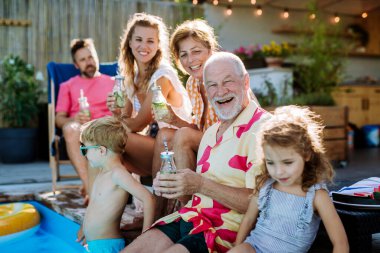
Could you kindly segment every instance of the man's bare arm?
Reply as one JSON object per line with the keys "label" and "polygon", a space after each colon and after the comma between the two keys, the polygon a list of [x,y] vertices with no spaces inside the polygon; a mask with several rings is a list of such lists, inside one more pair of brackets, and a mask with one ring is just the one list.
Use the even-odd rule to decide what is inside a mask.
{"label": "man's bare arm", "polygon": [[55,123],[58,128],[62,129],[64,125],[68,122],[72,121],[75,119],[68,117],[68,116],[67,112],[57,112],[56,115],[55,119]]}

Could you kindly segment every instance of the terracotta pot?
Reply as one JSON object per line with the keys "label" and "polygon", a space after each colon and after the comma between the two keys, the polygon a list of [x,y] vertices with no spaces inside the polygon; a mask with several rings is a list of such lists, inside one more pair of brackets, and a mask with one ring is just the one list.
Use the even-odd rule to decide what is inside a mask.
{"label": "terracotta pot", "polygon": [[266,62],[268,67],[281,67],[284,60],[283,58],[279,57],[265,57]]}

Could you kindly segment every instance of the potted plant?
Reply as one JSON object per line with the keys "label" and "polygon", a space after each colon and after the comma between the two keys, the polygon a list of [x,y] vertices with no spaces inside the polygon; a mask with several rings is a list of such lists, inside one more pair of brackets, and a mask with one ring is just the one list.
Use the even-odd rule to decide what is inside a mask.
{"label": "potted plant", "polygon": [[39,106],[38,102],[42,93],[41,87],[34,75],[34,67],[17,56],[9,55],[2,60],[0,67],[0,112],[2,129],[0,127],[1,157],[2,162],[7,163],[20,163],[33,161],[35,157]]}
{"label": "potted plant", "polygon": [[[295,65],[294,70],[294,97],[287,103],[302,105],[308,105],[313,110],[320,115],[325,126],[324,137],[327,152],[331,160],[342,162],[347,160],[347,135],[346,131],[348,124],[348,113],[347,108],[336,106],[331,94],[335,87],[342,81],[343,77],[344,57],[347,53],[348,49],[342,39],[341,32],[338,27],[327,26],[322,19],[318,19],[308,22],[308,29],[300,29],[309,32],[302,34],[296,48],[292,54]],[[315,8],[310,11],[317,13],[317,9]],[[317,14],[318,17],[322,16]]]}
{"label": "potted plant", "polygon": [[[301,27],[298,29],[302,32],[296,47],[291,47],[291,54],[289,58],[294,64],[293,95],[290,99],[284,100],[279,100],[274,92],[268,92],[268,95],[261,101],[262,97],[258,96],[260,102],[270,102],[268,110],[273,110],[275,106],[279,106],[288,104],[292,104],[308,106],[320,116],[325,126],[324,137],[327,152],[331,160],[341,162],[339,165],[343,165],[347,159],[347,135],[346,130],[348,126],[347,108],[336,106],[331,95],[333,90],[341,81],[343,77],[344,56],[348,50],[342,39],[341,33],[337,27],[333,30],[327,28],[328,26],[320,19],[315,19],[317,20],[302,22],[308,25],[307,29]],[[280,56],[287,55],[290,51],[282,53],[281,46],[272,41],[269,45],[263,45],[263,53],[267,56]],[[316,9],[312,9],[311,13],[316,13]],[[268,91],[271,90],[267,83]],[[316,17],[322,17],[318,13]]]}
{"label": "potted plant", "polygon": [[334,89],[343,79],[343,72],[345,61],[345,57],[349,50],[349,45],[343,41],[343,30],[338,24],[332,25],[327,24],[321,12],[319,12],[315,1],[311,1],[308,5],[309,12],[315,14],[316,18],[312,20],[308,19],[300,23],[304,26],[299,27],[300,33],[297,44],[292,54],[292,58],[294,62],[294,79],[295,99],[292,101],[304,105],[334,105],[331,93]]}
{"label": "potted plant", "polygon": [[282,64],[285,58],[290,54],[291,50],[288,43],[286,42],[279,44],[274,41],[272,41],[268,44],[264,44],[262,47],[262,54],[264,55],[266,63],[267,63],[268,67],[281,67]]}
{"label": "potted plant", "polygon": [[254,45],[252,44],[246,47],[244,46],[241,46],[233,51],[233,53],[237,55],[243,62],[246,68],[247,69],[262,68],[266,67],[266,65],[261,49],[262,48],[258,45]]}

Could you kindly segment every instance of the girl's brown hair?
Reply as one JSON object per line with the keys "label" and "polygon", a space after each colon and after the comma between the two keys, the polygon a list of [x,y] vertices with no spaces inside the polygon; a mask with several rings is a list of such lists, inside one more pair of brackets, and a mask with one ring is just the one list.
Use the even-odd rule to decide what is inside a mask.
{"label": "girl's brown hair", "polygon": [[[127,85],[133,85],[133,89],[135,92],[139,90],[145,92],[147,91],[149,85],[149,81],[154,72],[156,71],[160,64],[163,59],[168,60],[168,32],[166,27],[161,18],[159,17],[144,13],[135,13],[129,20],[127,24],[126,28],[122,37],[119,52],[119,57],[118,61],[120,73],[125,76],[125,80]],[[158,32],[158,42],[159,40],[158,50],[155,55],[150,62],[148,67],[146,70],[147,74],[142,82],[141,87],[137,87],[134,80],[136,74],[135,63],[135,58],[130,47],[129,48],[129,43],[135,30],[136,26],[155,28]]]}
{"label": "girl's brown hair", "polygon": [[127,134],[126,127],[122,121],[117,118],[113,116],[106,116],[101,118],[93,120],[82,125],[81,130],[81,134],[80,139],[82,143],[87,142],[103,146],[107,148],[120,155],[125,152],[125,147],[127,139]]}
{"label": "girl's brown hair", "polygon": [[[319,116],[308,108],[290,105],[277,108],[274,112],[274,116],[270,120],[266,122],[261,134],[261,142],[262,146],[266,145],[295,148],[293,149],[302,156],[305,161],[305,165],[302,177],[302,189],[305,191],[314,184],[322,182],[332,181],[334,174],[333,168],[326,155],[322,140],[323,134],[323,127],[322,122]],[[266,167],[265,158],[263,160],[263,170],[260,175],[256,176],[256,184],[254,192],[257,194],[259,190],[270,176]]]}
{"label": "girl's brown hair", "polygon": [[203,44],[208,49],[213,52],[217,51],[219,48],[213,28],[204,20],[198,19],[190,20],[186,21],[178,26],[177,27],[171,36],[170,44],[170,48],[171,52],[176,64],[181,71],[185,73],[186,72],[180,62],[179,57],[179,42],[190,37],[199,42]]}

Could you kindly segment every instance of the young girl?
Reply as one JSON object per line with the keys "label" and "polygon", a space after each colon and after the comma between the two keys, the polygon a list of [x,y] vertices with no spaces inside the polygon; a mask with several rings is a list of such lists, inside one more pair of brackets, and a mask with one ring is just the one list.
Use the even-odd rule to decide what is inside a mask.
{"label": "young girl", "polygon": [[344,228],[329,196],[325,183],[332,180],[333,174],[333,169],[326,156],[322,143],[322,127],[316,114],[305,108],[294,106],[285,106],[276,109],[273,117],[265,124],[262,134],[262,144],[264,159],[264,166],[262,173],[256,177],[256,187],[248,209],[241,224],[236,241],[237,246],[229,251],[230,253],[247,252],[307,252],[316,237],[320,222],[322,220],[334,248],[333,252],[348,252],[348,243]]}
{"label": "young girl", "polygon": [[121,156],[124,151],[126,136],[125,128],[121,121],[111,116],[108,116],[88,122],[82,126],[81,140],[82,144],[80,148],[82,155],[86,157],[90,165],[90,170],[94,168],[101,168],[94,181],[91,194],[91,199],[87,208],[83,224],[84,236],[81,229],[78,233],[78,241],[86,239],[90,252],[118,252],[125,247],[124,240],[120,232],[120,223],[125,206],[127,203],[129,193],[135,196],[143,202],[144,210],[144,217],[143,230],[149,228],[153,221],[154,209],[154,200],[153,196],[146,188],[133,178],[131,174],[126,170],[121,162]]}
{"label": "young girl", "polygon": [[[125,153],[123,156],[123,161],[128,170],[142,176],[151,175],[152,171],[152,162],[154,143],[155,139],[141,132],[147,128],[153,120],[152,109],[152,93],[151,89],[154,84],[161,87],[162,93],[175,115],[188,122],[191,120],[191,103],[186,91],[179,80],[176,72],[170,64],[168,50],[168,35],[166,27],[160,18],[155,16],[143,13],[136,13],[129,20],[120,45],[119,65],[121,72],[125,79],[127,102],[123,112],[119,109],[114,108],[115,99],[113,94],[109,94],[107,101],[108,108],[116,115],[122,114],[122,118],[128,129],[128,140],[125,147]],[[158,121],[159,127],[169,126],[164,122]],[[169,125],[175,128],[177,126]]]}

